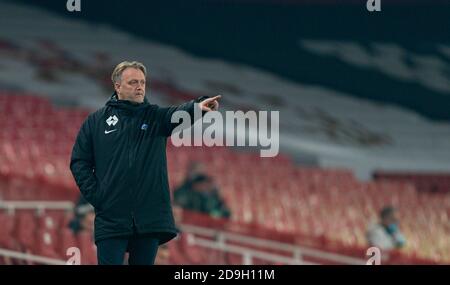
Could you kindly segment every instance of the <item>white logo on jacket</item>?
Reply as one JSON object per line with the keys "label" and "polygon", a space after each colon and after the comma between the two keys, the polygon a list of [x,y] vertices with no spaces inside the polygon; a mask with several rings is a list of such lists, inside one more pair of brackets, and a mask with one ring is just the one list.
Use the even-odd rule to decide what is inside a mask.
{"label": "white logo on jacket", "polygon": [[114,126],[118,123],[119,120],[117,116],[115,115],[111,116],[106,120],[106,122],[110,127],[111,125]]}
{"label": "white logo on jacket", "polygon": [[108,130],[110,131],[105,130],[104,133],[107,134],[111,133],[117,130],[118,129],[114,129],[112,130]]}

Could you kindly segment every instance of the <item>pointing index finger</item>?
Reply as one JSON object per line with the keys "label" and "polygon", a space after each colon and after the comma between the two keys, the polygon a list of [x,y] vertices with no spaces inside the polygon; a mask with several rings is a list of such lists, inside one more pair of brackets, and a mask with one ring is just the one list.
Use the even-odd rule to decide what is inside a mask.
{"label": "pointing index finger", "polygon": [[207,99],[211,101],[216,100],[222,97],[220,96],[222,95],[218,95],[214,97]]}

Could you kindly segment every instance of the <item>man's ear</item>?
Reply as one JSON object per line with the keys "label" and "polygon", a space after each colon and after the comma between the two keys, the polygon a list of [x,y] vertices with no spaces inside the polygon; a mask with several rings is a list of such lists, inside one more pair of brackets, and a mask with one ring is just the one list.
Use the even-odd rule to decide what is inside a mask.
{"label": "man's ear", "polygon": [[114,88],[117,93],[118,93],[120,87],[120,83],[115,82],[117,83],[114,84]]}

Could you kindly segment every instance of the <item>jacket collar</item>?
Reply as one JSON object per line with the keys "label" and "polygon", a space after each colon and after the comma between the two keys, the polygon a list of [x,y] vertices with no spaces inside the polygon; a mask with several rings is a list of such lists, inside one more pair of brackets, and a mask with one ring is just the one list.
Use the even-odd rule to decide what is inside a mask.
{"label": "jacket collar", "polygon": [[106,103],[106,106],[108,106],[132,112],[140,110],[148,106],[149,104],[147,97],[144,97],[144,102],[140,103],[138,103],[126,100],[120,100],[116,92],[114,92],[110,98]]}

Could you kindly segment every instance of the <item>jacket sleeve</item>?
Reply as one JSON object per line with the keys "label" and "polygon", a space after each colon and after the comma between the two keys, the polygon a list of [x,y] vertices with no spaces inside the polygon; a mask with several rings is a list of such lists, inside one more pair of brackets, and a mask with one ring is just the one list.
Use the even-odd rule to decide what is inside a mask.
{"label": "jacket sleeve", "polygon": [[196,99],[182,104],[177,106],[158,108],[157,112],[157,116],[161,124],[162,131],[163,135],[167,136],[171,135],[173,130],[179,125],[183,123],[182,119],[177,123],[171,123],[172,116],[175,112],[180,111],[184,111],[188,113],[190,117],[190,125],[193,125],[195,123],[195,119],[199,119],[207,112],[203,112],[197,109],[198,113],[202,115],[197,118],[194,117],[195,113],[195,108],[199,108],[198,103],[210,97],[208,96],[203,96]]}
{"label": "jacket sleeve", "polygon": [[95,207],[97,207],[96,195],[97,185],[97,180],[94,173],[95,166],[94,159],[92,139],[91,122],[92,118],[88,117],[83,124],[77,136],[72,152],[70,167],[72,174],[81,193],[85,199],[87,201]]}

